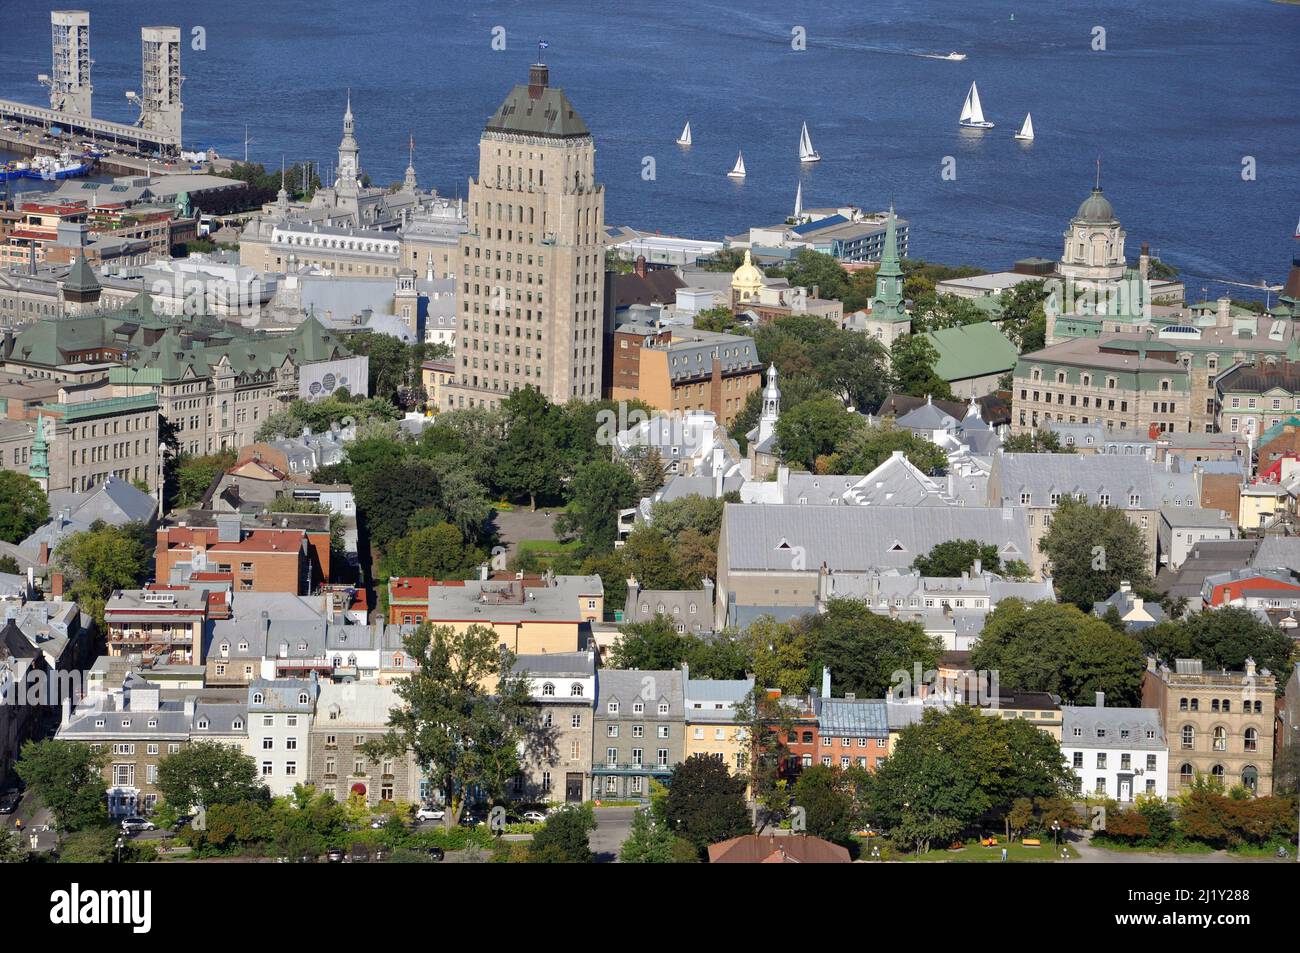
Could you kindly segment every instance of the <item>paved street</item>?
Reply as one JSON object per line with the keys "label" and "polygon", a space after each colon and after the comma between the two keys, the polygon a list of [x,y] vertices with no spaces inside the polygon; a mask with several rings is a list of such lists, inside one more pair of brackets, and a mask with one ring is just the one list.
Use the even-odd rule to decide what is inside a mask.
{"label": "paved street", "polygon": [[637,809],[632,807],[595,808],[595,816],[598,827],[590,834],[589,843],[598,863],[616,862],[620,847],[630,834],[632,820]]}

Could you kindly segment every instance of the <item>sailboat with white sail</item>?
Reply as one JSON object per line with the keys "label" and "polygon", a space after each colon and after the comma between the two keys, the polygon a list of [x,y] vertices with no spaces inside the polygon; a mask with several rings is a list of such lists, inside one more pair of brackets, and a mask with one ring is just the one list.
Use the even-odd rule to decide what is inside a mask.
{"label": "sailboat with white sail", "polygon": [[729,177],[742,179],[746,177],[746,172],[743,157],[743,151],[738,153],[736,162],[732,170],[727,174]]}
{"label": "sailboat with white sail", "polygon": [[985,120],[976,84],[972,82],[963,106],[958,125],[969,128],[991,128],[995,125],[990,121]]}
{"label": "sailboat with white sail", "polygon": [[692,145],[692,136],[690,123],[688,120],[683,129],[681,134],[676,141],[678,145],[687,146]]}
{"label": "sailboat with white sail", "polygon": [[802,201],[802,182],[798,183],[792,219],[797,223],[801,221],[803,208]]}
{"label": "sailboat with white sail", "polygon": [[1027,113],[1021,128],[1015,135],[1014,139],[1025,141],[1034,141],[1034,132],[1032,122],[1031,114]]}
{"label": "sailboat with white sail", "polygon": [[800,141],[800,162],[815,162],[820,161],[821,156],[813,147],[806,123],[807,122],[803,122]]}

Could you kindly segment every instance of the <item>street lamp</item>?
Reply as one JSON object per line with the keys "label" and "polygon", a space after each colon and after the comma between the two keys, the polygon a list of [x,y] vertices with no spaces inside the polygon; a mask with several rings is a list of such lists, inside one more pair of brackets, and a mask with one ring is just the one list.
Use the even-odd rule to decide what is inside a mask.
{"label": "street lamp", "polygon": [[1059,833],[1061,829],[1061,826],[1058,820],[1054,820],[1051,826],[1054,836],[1054,852],[1059,853]]}
{"label": "street lamp", "polygon": [[116,844],[116,849],[117,863],[122,863],[122,851],[125,845],[125,841],[122,837],[118,837]]}

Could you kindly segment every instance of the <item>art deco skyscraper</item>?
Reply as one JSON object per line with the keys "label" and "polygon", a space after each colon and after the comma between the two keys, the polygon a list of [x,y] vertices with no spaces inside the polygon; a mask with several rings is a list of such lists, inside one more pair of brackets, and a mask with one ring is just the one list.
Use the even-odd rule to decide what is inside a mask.
{"label": "art deco skyscraper", "polygon": [[513,391],[532,385],[553,402],[600,397],[602,356],[604,189],[594,180],[594,138],[561,89],[550,87],[547,65],[531,65],[528,84],[516,86],[488,122],[481,137],[479,175],[468,183],[468,232],[460,238],[458,275],[459,319],[455,356],[457,383],[447,386],[443,407],[496,406]]}

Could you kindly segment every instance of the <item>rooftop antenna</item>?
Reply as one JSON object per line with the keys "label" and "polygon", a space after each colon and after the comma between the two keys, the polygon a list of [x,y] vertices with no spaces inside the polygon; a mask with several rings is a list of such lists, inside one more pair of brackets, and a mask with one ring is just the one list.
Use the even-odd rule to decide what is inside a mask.
{"label": "rooftop antenna", "polygon": [[1100,190],[1100,172],[1101,160],[1099,156],[1096,160],[1096,184],[1095,186],[1097,190]]}

